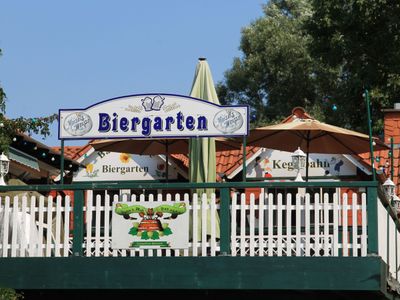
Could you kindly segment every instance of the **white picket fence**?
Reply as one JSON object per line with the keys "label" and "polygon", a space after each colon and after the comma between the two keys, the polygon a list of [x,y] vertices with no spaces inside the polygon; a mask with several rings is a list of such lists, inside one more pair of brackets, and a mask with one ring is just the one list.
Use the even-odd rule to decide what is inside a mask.
{"label": "white picket fence", "polygon": [[386,208],[382,205],[381,201],[378,201],[378,253],[387,264],[388,266],[388,275],[394,277],[400,278],[399,266],[400,262],[400,234],[393,219],[389,215]]}
{"label": "white picket fence", "polygon": [[[275,196],[271,194],[260,194],[259,199],[265,200],[255,204],[255,194],[250,195],[250,203],[246,206],[246,197],[243,193],[240,198],[235,195],[232,200],[232,229],[238,224],[237,219],[239,215],[239,230],[232,230],[231,248],[232,256],[355,256],[367,256],[367,230],[366,195],[362,194],[361,200],[354,193],[350,205],[347,193],[343,195],[340,202],[336,193],[331,200],[326,193],[321,200],[320,194],[314,194],[312,200],[310,194],[297,194],[294,200],[291,194],[287,194],[284,202],[282,193]],[[351,215],[351,222],[348,221]]]}
{"label": "white picket fence", "polygon": [[72,210],[69,197],[62,198],[60,195],[54,199],[51,196],[47,197],[42,196],[38,199],[35,197],[28,198],[25,196],[10,198],[11,197],[0,198],[0,257],[49,257],[54,256],[58,257],[62,256],[66,257],[70,255],[71,244],[69,223],[70,213]]}
{"label": "white picket fence", "polygon": [[[354,193],[350,200],[347,194],[330,196],[326,194],[322,195],[298,194],[293,198],[291,194],[268,194],[252,195],[247,202],[245,194],[233,194],[230,207],[231,223],[231,256],[367,256],[367,227],[366,194],[359,197]],[[161,195],[119,196],[99,195],[93,197],[93,191],[87,191],[84,211],[85,233],[83,247],[85,256],[105,257],[128,256],[216,256],[220,254],[219,227],[220,206],[214,194],[209,201],[204,194],[201,200],[195,193],[190,200],[188,195]],[[31,198],[21,197],[0,199],[0,257],[55,257],[72,255],[72,231],[70,225],[73,210],[69,197],[49,197]],[[112,242],[111,230],[112,204],[116,202],[145,201],[151,202],[174,201],[185,201],[189,203],[190,239],[187,249],[117,250],[111,248]]]}

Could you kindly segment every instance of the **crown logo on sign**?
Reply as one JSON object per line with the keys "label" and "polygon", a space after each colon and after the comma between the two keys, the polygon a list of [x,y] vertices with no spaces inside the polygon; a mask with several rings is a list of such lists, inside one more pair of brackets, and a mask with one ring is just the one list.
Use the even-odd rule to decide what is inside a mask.
{"label": "crown logo on sign", "polygon": [[159,112],[164,103],[164,99],[162,96],[158,95],[153,98],[153,99],[150,97],[146,97],[140,101],[142,101],[142,106],[144,107],[145,111],[150,111],[154,110]]}
{"label": "crown logo on sign", "polygon": [[145,111],[151,111],[152,109],[152,104],[153,100],[149,97],[146,97],[140,101],[142,101],[142,106],[144,107]]}

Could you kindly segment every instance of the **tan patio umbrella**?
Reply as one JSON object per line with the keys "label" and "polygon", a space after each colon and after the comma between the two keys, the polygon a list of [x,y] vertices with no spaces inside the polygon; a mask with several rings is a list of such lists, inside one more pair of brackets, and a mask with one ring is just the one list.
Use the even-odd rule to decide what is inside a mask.
{"label": "tan patio umbrella", "polygon": [[[189,154],[189,138],[174,138],[162,139],[144,138],[142,139],[113,139],[95,140],[89,143],[96,151],[102,151],[119,152],[143,155],[151,155],[166,154],[166,162],[168,166],[168,154]],[[237,141],[221,138],[216,138],[216,145],[217,151],[238,150],[241,146]],[[168,170],[166,173],[166,179],[168,179]]]}
{"label": "tan patio umbrella", "polygon": [[[299,147],[306,153],[307,157],[306,167],[308,163],[309,153],[346,154],[356,154],[370,152],[370,143],[369,136],[358,132],[331,125],[312,119],[296,119],[288,123],[284,123],[262,127],[251,130],[248,139],[248,145],[262,147],[284,151],[294,152]],[[374,137],[375,145],[374,150],[386,150],[390,148]],[[306,178],[308,178],[308,166],[306,169]]]}
{"label": "tan patio umbrella", "polygon": [[[101,151],[120,152],[143,155],[171,154],[189,154],[189,139],[187,138],[154,139],[150,138],[145,139],[115,139],[95,140],[89,143],[96,151]],[[216,143],[217,151],[237,150],[241,148],[240,143],[232,140],[221,138],[216,138]]]}
{"label": "tan patio umbrella", "polygon": [[[195,183],[212,182],[216,182],[216,153],[217,143],[215,138],[195,138],[190,141],[189,166],[190,181]],[[210,68],[205,58],[200,58],[197,64],[190,94],[191,97],[198,98],[216,104],[220,104],[214,84]],[[204,192],[207,196],[207,201],[211,202],[211,195],[216,191],[213,189],[196,189],[196,193],[201,197]],[[208,235],[211,235],[211,213],[207,210],[207,224],[206,231]],[[219,218],[218,214],[215,214],[216,224],[215,233],[216,231],[216,238],[220,236]],[[201,220],[200,214],[197,220]],[[201,236],[201,230],[197,233]]]}

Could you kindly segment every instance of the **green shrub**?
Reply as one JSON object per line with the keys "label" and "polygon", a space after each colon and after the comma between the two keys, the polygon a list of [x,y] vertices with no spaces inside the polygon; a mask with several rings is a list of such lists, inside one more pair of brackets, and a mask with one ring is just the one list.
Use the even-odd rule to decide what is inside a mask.
{"label": "green shrub", "polygon": [[8,288],[0,288],[0,300],[17,300],[22,299],[24,298],[22,294],[17,293],[14,289]]}

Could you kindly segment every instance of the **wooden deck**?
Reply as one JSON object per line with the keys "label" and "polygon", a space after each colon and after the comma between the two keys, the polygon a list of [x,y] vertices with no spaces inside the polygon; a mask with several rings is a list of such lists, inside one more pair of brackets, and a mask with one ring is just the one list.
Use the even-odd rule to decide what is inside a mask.
{"label": "wooden deck", "polygon": [[[400,250],[397,245],[400,237],[398,220],[382,194],[378,194],[376,183],[357,182],[345,183],[301,183],[300,187],[291,183],[245,183],[202,184],[217,191],[211,198],[183,193],[151,195],[147,193],[111,196],[105,192],[112,188],[106,185],[31,186],[27,188],[43,192],[50,189],[67,189],[75,191],[73,198],[66,196],[31,198],[21,197],[1,199],[0,210],[1,231],[0,244],[0,285],[26,290],[90,289],[180,290],[204,291],[255,290],[266,292],[291,292],[364,293],[381,297],[399,295],[398,268],[400,260]],[[113,249],[113,203],[133,204],[145,201],[155,204],[171,202],[185,201],[188,207],[190,234],[186,249]],[[134,188],[154,190],[197,188],[197,184],[160,184],[113,185],[112,190]],[[246,197],[245,187],[262,188],[262,193]],[[16,187],[0,187],[10,190]]]}

